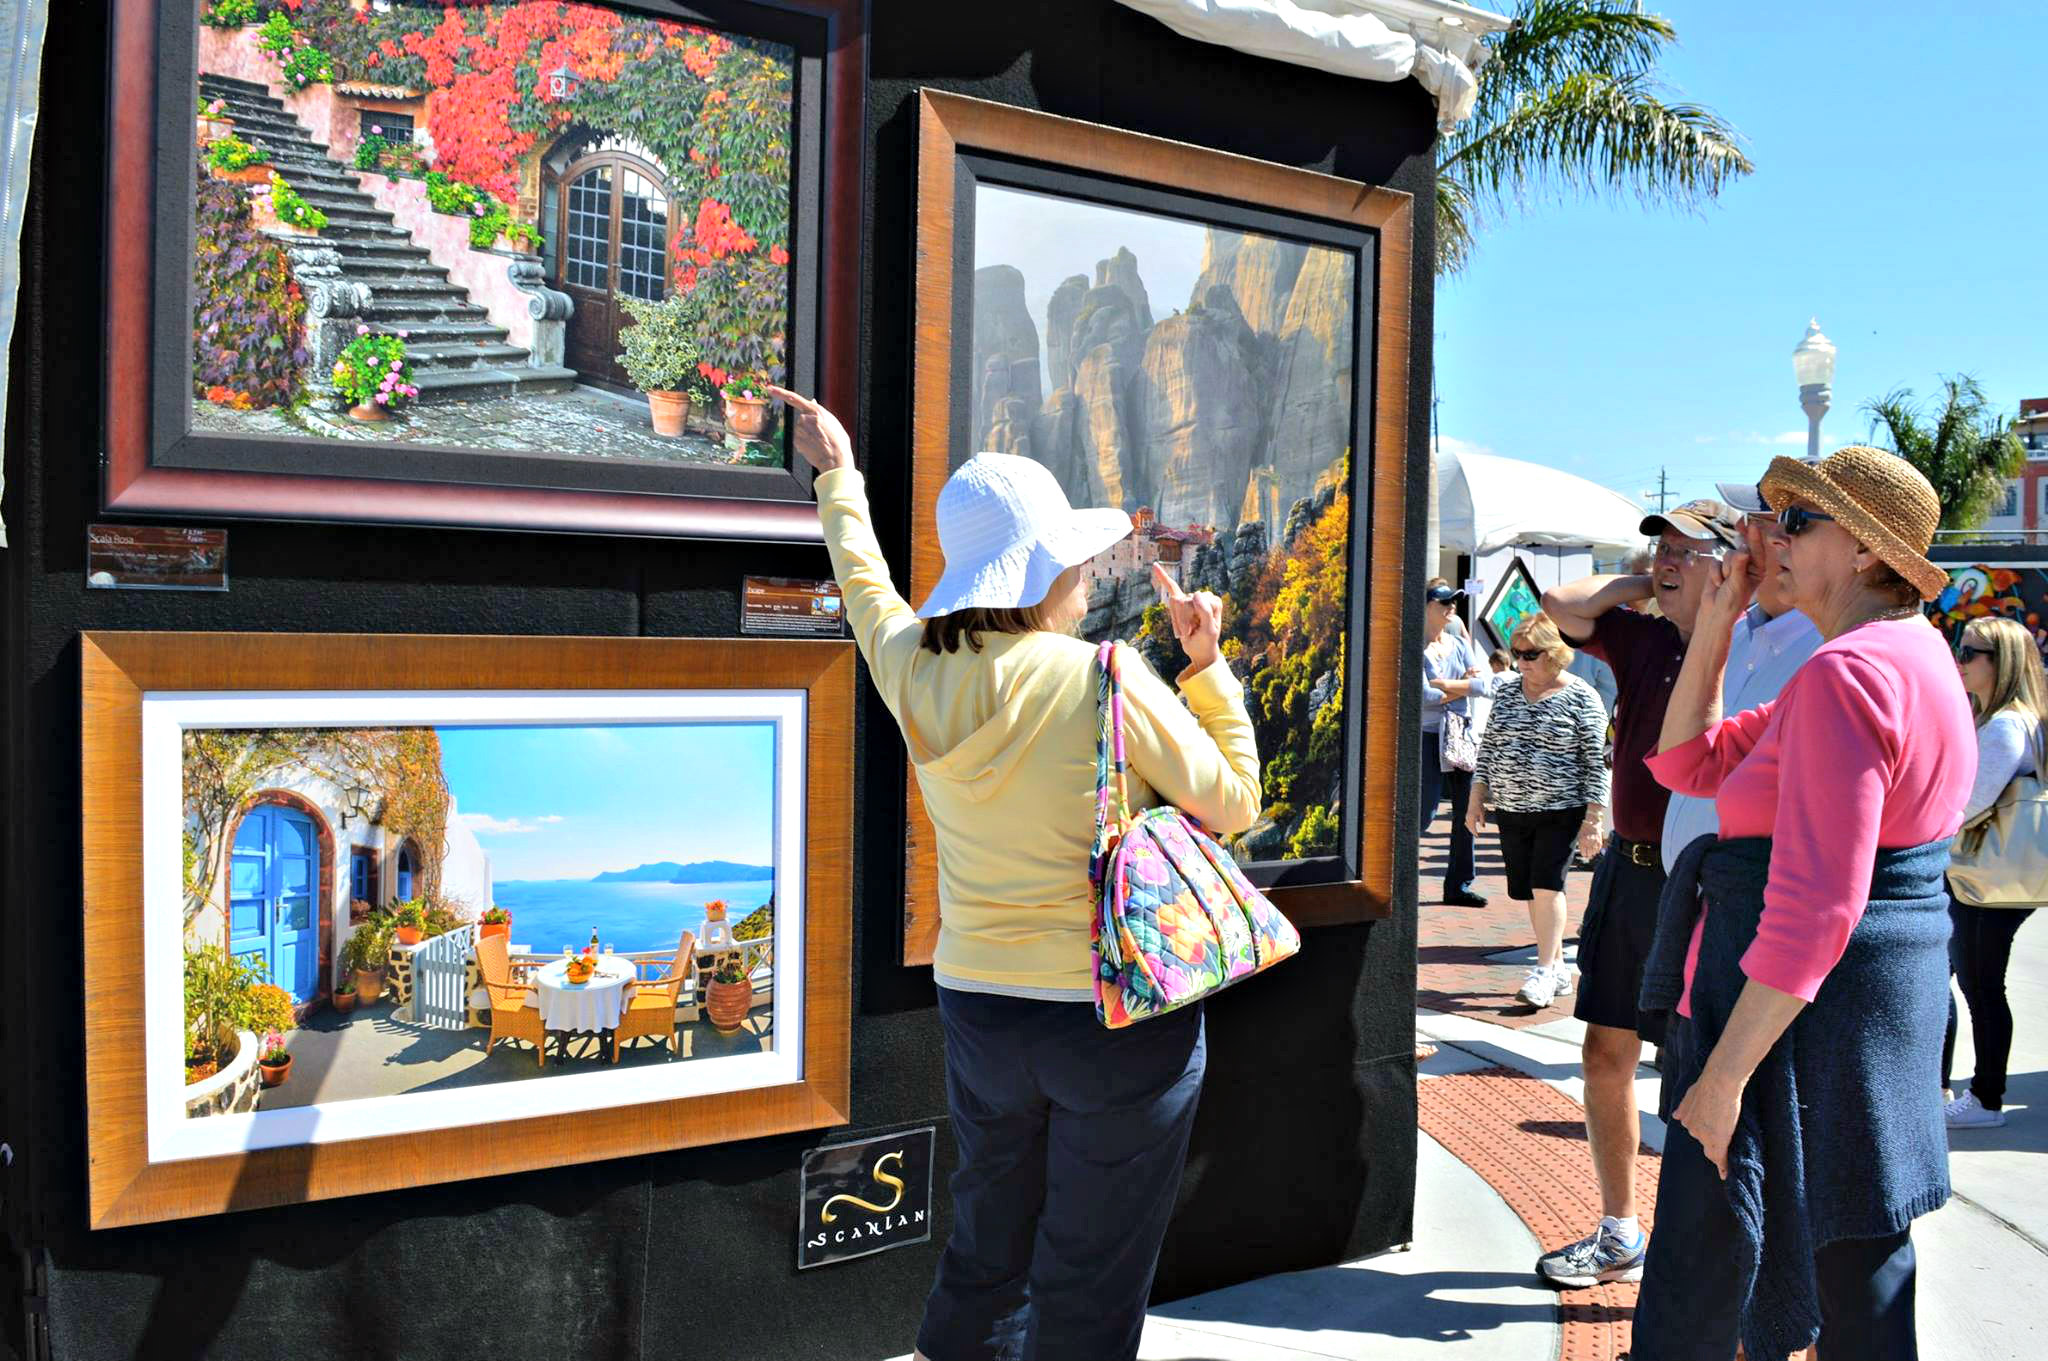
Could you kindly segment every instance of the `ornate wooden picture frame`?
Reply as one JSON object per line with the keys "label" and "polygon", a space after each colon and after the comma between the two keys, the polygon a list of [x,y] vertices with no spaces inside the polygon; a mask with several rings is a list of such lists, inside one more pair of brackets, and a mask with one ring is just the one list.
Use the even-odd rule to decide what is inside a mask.
{"label": "ornate wooden picture frame", "polygon": [[[168,633],[82,634],[84,953],[90,1224],[103,1228],[368,1192],[844,1124],[849,1108],[853,645],[842,642]],[[653,743],[690,745],[718,795],[701,826],[661,804],[681,762],[634,780]],[[519,786],[543,792],[549,812],[515,806]]]}
{"label": "ornate wooden picture frame", "polygon": [[[369,9],[340,0],[258,6],[272,24],[226,28],[188,0],[113,0],[102,508],[113,515],[275,518],[695,537],[818,540],[808,472],[767,405],[717,386],[756,373],[779,374],[852,418],[858,403],[858,312],[866,0],[576,0],[529,21],[518,4],[459,8],[417,0]],[[694,312],[663,324],[695,339],[697,365],[672,346],[634,379],[618,358],[635,307],[664,300]],[[515,62],[515,106],[503,112],[481,90],[504,60]],[[380,383],[401,346],[397,388]],[[668,389],[695,388],[695,409]]]}
{"label": "ornate wooden picture frame", "polygon": [[[1143,572],[1162,560],[1190,586],[1230,581],[1265,610],[1286,563],[1270,563],[1320,534],[1342,544],[1322,546],[1342,639],[1321,644],[1316,674],[1252,682],[1281,688],[1319,772],[1317,786],[1289,808],[1269,786],[1264,856],[1235,848],[1250,875],[1300,925],[1366,920],[1392,911],[1397,684],[1407,455],[1413,200],[1404,193],[994,103],[927,90],[920,96],[910,599],[921,602],[943,568],[933,510],[949,471],[976,448],[1028,453],[1056,469],[1074,502],[1123,503],[1139,527],[1091,586],[1091,621],[1143,645],[1156,626],[1137,622]],[[1215,478],[1202,471],[1202,436],[1161,435],[1156,459],[1128,426],[1142,403],[1172,404],[1176,381],[1192,395],[1198,346],[1225,353],[1215,391],[1240,391],[1255,436],[1214,439],[1295,448],[1274,434],[1291,421],[1317,423],[1316,467],[1282,466],[1289,455],[1227,454],[1254,464]],[[933,835],[913,775],[909,781],[904,961],[929,963],[938,934],[939,900]],[[1125,230],[1178,259],[1155,313]],[[1014,218],[1006,249],[1032,255],[1035,278],[977,238],[982,216]],[[1314,409],[1268,401],[1258,375],[1291,374]],[[977,327],[977,308],[1005,308],[999,323]],[[1050,366],[1053,396],[1039,405],[1041,365]],[[1266,295],[1248,303],[1246,279],[1264,279]],[[1248,693],[1256,720],[1277,701]],[[1078,251],[1100,251],[1092,282]],[[1068,252],[1055,260],[1033,241]]]}

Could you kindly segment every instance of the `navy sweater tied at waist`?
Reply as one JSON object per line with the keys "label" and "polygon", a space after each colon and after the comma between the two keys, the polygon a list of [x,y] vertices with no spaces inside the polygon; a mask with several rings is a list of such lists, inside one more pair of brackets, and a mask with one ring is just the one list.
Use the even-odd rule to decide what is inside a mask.
{"label": "navy sweater tied at waist", "polygon": [[[1757,1357],[1784,1356],[1812,1345],[1821,1326],[1814,1254],[1830,1242],[1896,1233],[1949,1198],[1947,1135],[1933,1073],[1937,1072],[1946,1019],[1949,921],[1944,883],[1948,841],[1878,852],[1868,904],[1835,968],[1750,1078],[1728,1152],[1727,1193],[1745,1242],[1751,1284],[1740,1322],[1745,1353]],[[1761,921],[1772,843],[1768,838],[1722,840],[1706,835],[1685,848],[1668,879],[1639,1000],[1642,1010],[1670,1011],[1682,996],[1684,959],[1703,908],[1706,918],[1689,1002],[1694,1038],[1686,1071],[1666,1074],[1664,1099],[1667,1118],[1699,1075],[1747,982],[1739,964]]]}

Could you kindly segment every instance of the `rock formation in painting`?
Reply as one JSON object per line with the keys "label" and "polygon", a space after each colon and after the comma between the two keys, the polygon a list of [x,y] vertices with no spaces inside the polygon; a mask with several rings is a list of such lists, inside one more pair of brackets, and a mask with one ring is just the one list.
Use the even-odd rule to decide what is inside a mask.
{"label": "rock formation in painting", "polygon": [[1026,303],[1024,275],[1012,266],[998,265],[975,271],[973,372],[975,377],[973,428],[982,439],[977,448],[1026,454],[1031,419],[1041,405],[1042,391],[1039,364],[1039,335]]}
{"label": "rock formation in painting", "polygon": [[[1354,262],[1344,253],[1277,239],[1210,230],[1205,240],[1198,282],[1186,310],[1155,320],[1137,253],[1127,247],[1056,283],[1048,297],[1011,265],[994,265],[976,271],[972,384],[974,447],[1026,454],[1052,467],[1074,502],[1152,509],[1161,525],[1232,531],[1245,519],[1258,519],[1267,537],[1278,537],[1286,510],[1314,495],[1349,447],[1352,382]],[[1032,297],[1045,300],[1042,336],[1029,307]]]}

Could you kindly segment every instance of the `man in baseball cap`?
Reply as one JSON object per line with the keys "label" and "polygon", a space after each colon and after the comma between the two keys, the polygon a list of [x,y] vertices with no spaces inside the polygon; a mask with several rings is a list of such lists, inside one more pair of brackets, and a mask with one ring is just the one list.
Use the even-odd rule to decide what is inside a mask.
{"label": "man in baseball cap", "polygon": [[[1588,1026],[1582,1048],[1588,1139],[1601,1189],[1604,1216],[1592,1235],[1538,1259],[1537,1273],[1556,1288],[1587,1288],[1602,1282],[1639,1280],[1648,1245],[1637,1216],[1634,1172],[1638,1122],[1633,1083],[1643,1040],[1662,1043],[1661,1016],[1637,1014],[1636,1003],[1666,876],[1661,840],[1669,796],[1644,763],[1658,745],[1665,715],[1698,611],[1718,561],[1746,542],[1741,513],[1719,500],[1699,499],[1643,518],[1640,531],[1657,539],[1649,573],[1592,577],[1546,590],[1542,602],[1569,644],[1609,663],[1616,675],[1612,793],[1613,832],[1599,860],[1579,935],[1579,985],[1574,1014]],[[1547,988],[1526,984],[1521,997],[1541,1007],[1570,990],[1568,977]],[[1581,849],[1589,858],[1600,843],[1597,825],[1582,831]],[[1660,608],[1655,615],[1632,607],[1652,598]]]}

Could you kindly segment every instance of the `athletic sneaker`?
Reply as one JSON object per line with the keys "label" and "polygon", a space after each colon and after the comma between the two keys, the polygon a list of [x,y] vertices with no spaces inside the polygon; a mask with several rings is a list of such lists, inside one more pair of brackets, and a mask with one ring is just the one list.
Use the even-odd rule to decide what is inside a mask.
{"label": "athletic sneaker", "polygon": [[1992,1110],[1983,1106],[1973,1092],[1967,1091],[1962,1095],[1946,1105],[1943,1111],[1947,1126],[1952,1129],[2001,1127],[2006,1123],[2003,1110]]}
{"label": "athletic sneaker", "polygon": [[1556,984],[1554,998],[1561,998],[1571,995],[1574,990],[1574,972],[1571,966],[1561,962],[1551,968]]}
{"label": "athletic sneaker", "polygon": [[1647,1235],[1639,1230],[1632,1242],[1623,1240],[1618,1222],[1607,1216],[1593,1235],[1539,1258],[1536,1268],[1539,1275],[1553,1287],[1564,1289],[1589,1288],[1597,1284],[1617,1281],[1632,1282],[1641,1280],[1647,1251]]}
{"label": "athletic sneaker", "polygon": [[1521,1002],[1538,1009],[1547,1008],[1555,999],[1558,992],[1558,977],[1550,967],[1539,965],[1530,969],[1516,995]]}

